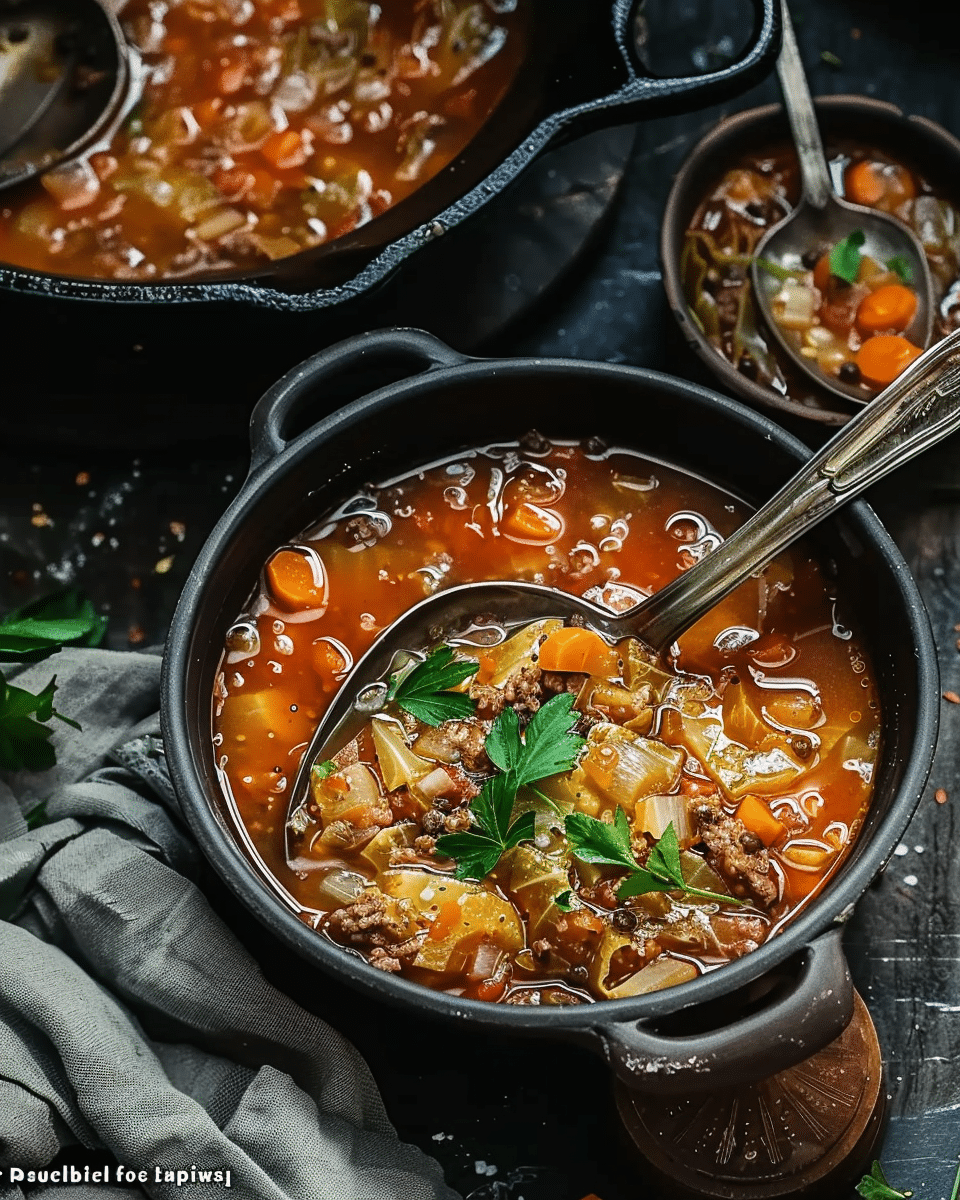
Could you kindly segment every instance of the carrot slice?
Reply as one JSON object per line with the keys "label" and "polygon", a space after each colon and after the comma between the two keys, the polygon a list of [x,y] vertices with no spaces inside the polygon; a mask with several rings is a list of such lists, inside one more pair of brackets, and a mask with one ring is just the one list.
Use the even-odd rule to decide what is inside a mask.
{"label": "carrot slice", "polygon": [[786,831],[785,827],[771,812],[763,801],[752,795],[746,795],[737,808],[736,815],[745,826],[752,832],[768,847],[777,842]]}
{"label": "carrot slice", "polygon": [[866,340],[855,356],[855,361],[864,380],[875,387],[885,387],[898,377],[901,372],[923,352],[901,335],[877,335]]}
{"label": "carrot slice", "polygon": [[284,549],[277,552],[269,561],[265,570],[267,584],[272,596],[280,606],[292,611],[317,608],[325,604],[326,580],[322,562],[317,554],[309,556],[295,550]]}
{"label": "carrot slice", "polygon": [[857,330],[864,335],[891,331],[900,332],[907,328],[916,313],[917,305],[917,297],[913,290],[900,284],[889,284],[880,287],[866,296],[860,304],[856,316]]}
{"label": "carrot slice", "polygon": [[830,264],[831,251],[826,251],[818,260],[814,269],[813,276],[813,283],[825,297],[828,287],[831,273]]}
{"label": "carrot slice", "polygon": [[439,910],[428,931],[427,938],[432,941],[441,940],[450,934],[462,921],[462,910],[456,899],[452,898],[446,901]]}
{"label": "carrot slice", "polygon": [[556,512],[525,501],[509,509],[502,521],[503,532],[525,541],[530,541],[547,544],[553,542],[563,532],[563,522]]}
{"label": "carrot slice", "polygon": [[260,148],[261,155],[274,167],[280,171],[303,165],[307,160],[308,156],[301,134],[295,130],[289,129],[276,132],[267,137]]}
{"label": "carrot slice", "polygon": [[854,202],[891,212],[906,200],[914,198],[917,193],[916,183],[910,171],[899,164],[878,163],[868,160],[862,160],[849,166],[845,174],[845,191],[847,198]]}
{"label": "carrot slice", "polygon": [[848,167],[845,181],[847,198],[855,203],[873,207],[882,199],[885,193],[884,181],[875,164],[868,160],[862,160]]}
{"label": "carrot slice", "polygon": [[546,671],[577,672],[608,677],[616,674],[619,663],[619,655],[596,633],[587,629],[576,627],[564,627],[548,636],[539,649],[538,662],[541,669]]}

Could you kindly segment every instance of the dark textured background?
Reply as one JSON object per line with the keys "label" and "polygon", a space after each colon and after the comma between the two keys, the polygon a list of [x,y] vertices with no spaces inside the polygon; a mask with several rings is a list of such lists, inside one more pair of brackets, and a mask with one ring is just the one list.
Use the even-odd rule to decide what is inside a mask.
{"label": "dark textured background", "polygon": [[[133,370],[117,395],[98,408],[98,379],[87,379],[79,362],[76,420],[49,420],[44,393],[3,396],[9,420],[0,444],[0,606],[6,607],[61,583],[78,583],[111,615],[109,645],[120,647],[160,643],[191,561],[246,471],[245,421],[257,389],[225,366],[223,393],[150,412],[137,408],[144,383]],[[370,1060],[401,1132],[441,1158],[451,1183],[476,1200],[576,1200],[591,1191],[606,1200],[654,1195],[621,1146],[605,1070],[585,1053],[557,1045],[481,1040],[369,1006],[274,956],[263,936],[213,878],[208,887],[217,906],[264,960],[272,976],[351,1035]],[[660,212],[673,175],[689,148],[727,112],[778,98],[773,79],[731,105],[641,125],[616,205],[569,273],[516,324],[500,328],[548,282],[602,208],[617,178],[616,163],[630,140],[618,135],[589,150],[582,178],[570,158],[522,206],[522,245],[478,282],[467,256],[461,277],[447,262],[447,277],[460,294],[446,297],[435,313],[405,303],[404,283],[369,323],[382,324],[410,312],[466,349],[485,336],[484,352],[572,356],[651,366],[697,380],[705,377],[675,335],[660,287],[657,246]],[[960,792],[957,756],[960,707],[945,702],[940,743],[928,793],[886,874],[862,901],[845,937],[854,976],[879,1029],[893,1117],[881,1153],[890,1178],[933,1200],[949,1196],[960,1143],[960,863],[952,850]],[[929,0],[896,5],[878,0],[797,0],[792,9],[813,89],[817,93],[864,92],[938,121],[960,136],[960,11]],[[912,567],[927,603],[939,649],[943,688],[960,691],[960,443],[954,438],[876,489],[871,497]],[[652,59],[662,73],[718,60],[737,46],[740,26],[735,0],[648,0]],[[7,355],[33,343],[39,331],[6,327]],[[217,343],[210,351],[237,362],[238,349]],[[949,792],[946,805],[932,800],[938,786]],[[317,348],[329,340],[318,318]],[[809,428],[794,430],[811,441],[821,435]]]}

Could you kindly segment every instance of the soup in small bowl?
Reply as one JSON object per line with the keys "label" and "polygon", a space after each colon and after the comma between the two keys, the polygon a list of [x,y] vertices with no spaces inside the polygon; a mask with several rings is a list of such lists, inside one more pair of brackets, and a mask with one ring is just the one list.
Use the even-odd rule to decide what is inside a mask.
{"label": "soup in small bowl", "polygon": [[[770,106],[737,114],[724,121],[694,148],[676,179],[667,203],[661,241],[664,282],[673,312],[690,347],[725,385],[754,403],[829,424],[841,424],[854,410],[856,398],[848,408],[797,368],[762,323],[749,278],[756,247],[767,230],[788,214],[799,197],[798,167],[782,108]],[[945,130],[924,118],[908,117],[892,105],[855,95],[819,98],[816,105],[836,194],[895,216],[914,232],[925,251],[933,288],[934,312],[932,341],[939,341],[960,324],[960,199],[949,164],[960,165],[960,143]],[[771,306],[782,336],[815,367],[853,389],[867,403],[922,351],[915,326],[916,286],[906,262],[879,261],[864,250],[862,231],[855,230],[840,243],[813,245],[787,270],[762,260],[759,265],[780,284]]]}

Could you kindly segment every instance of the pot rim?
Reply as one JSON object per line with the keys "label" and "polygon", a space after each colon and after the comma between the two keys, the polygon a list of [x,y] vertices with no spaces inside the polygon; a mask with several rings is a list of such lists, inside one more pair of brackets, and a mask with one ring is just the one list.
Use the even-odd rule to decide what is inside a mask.
{"label": "pot rim", "polygon": [[[931,767],[939,720],[938,667],[929,619],[912,575],[889,534],[864,500],[849,503],[844,515],[886,563],[905,618],[904,633],[914,643],[918,704],[910,753],[899,789],[858,862],[845,864],[824,890],[777,934],[753,952],[684,984],[641,996],[566,1007],[538,1008],[535,1020],[527,1016],[525,1008],[454,997],[381,972],[316,935],[269,889],[218,818],[206,794],[194,748],[195,733],[187,720],[187,683],[192,654],[191,639],[196,620],[215,587],[216,564],[236,533],[254,518],[262,495],[333,433],[358,425],[385,404],[401,404],[411,393],[441,390],[454,380],[572,374],[596,385],[602,380],[632,381],[643,387],[719,408],[733,421],[774,442],[798,461],[811,455],[810,449],[766,416],[699,385],[640,367],[553,358],[467,359],[460,365],[440,367],[379,389],[320,419],[273,457],[252,471],[205,543],[189,575],[171,625],[163,659],[161,716],[168,764],[185,815],[204,852],[246,906],[298,955],[364,992],[451,1020],[470,1020],[492,1028],[547,1034],[583,1032],[642,1018],[657,1018],[734,991],[758,978],[805,949],[819,935],[846,922],[858,900],[891,857],[916,807]],[[313,359],[288,374],[301,377]]]}
{"label": "pot rim", "polygon": [[[771,103],[733,113],[720,121],[691,149],[676,175],[667,198],[661,225],[659,248],[662,280],[671,313],[688,347],[722,384],[753,405],[803,418],[830,427],[844,424],[863,407],[852,401],[848,407],[813,408],[747,378],[707,342],[690,315],[679,276],[680,260],[674,248],[681,244],[690,214],[689,196],[704,161],[734,142],[753,126],[778,121],[782,122],[784,137],[789,137],[783,103]],[[925,137],[938,143],[942,152],[960,169],[960,140],[941,125],[921,115],[909,114],[894,103],[855,93],[841,93],[814,97],[814,108],[830,118],[853,114],[876,119],[909,133],[913,127],[922,131]],[[702,197],[701,189],[697,189],[697,203]]]}

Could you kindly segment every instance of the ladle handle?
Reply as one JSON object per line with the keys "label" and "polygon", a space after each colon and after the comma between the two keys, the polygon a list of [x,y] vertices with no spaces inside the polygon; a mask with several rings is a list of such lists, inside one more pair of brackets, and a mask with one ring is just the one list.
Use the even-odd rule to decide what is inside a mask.
{"label": "ladle handle", "polygon": [[794,142],[798,153],[803,199],[818,210],[824,208],[834,193],[812,98],[807,81],[786,0],[782,0],[783,36],[782,48],[777,63],[777,71]]}
{"label": "ladle handle", "polygon": [[796,474],[768,503],[704,559],[635,609],[640,635],[653,649],[665,649],[727,594],[837,508],[899,466],[960,428],[960,329],[924,353],[915,363],[870,403]]}

